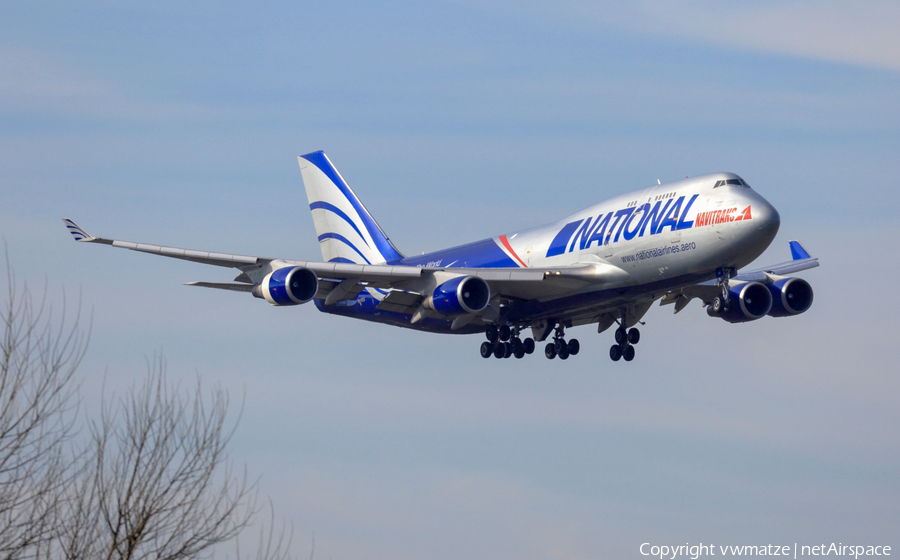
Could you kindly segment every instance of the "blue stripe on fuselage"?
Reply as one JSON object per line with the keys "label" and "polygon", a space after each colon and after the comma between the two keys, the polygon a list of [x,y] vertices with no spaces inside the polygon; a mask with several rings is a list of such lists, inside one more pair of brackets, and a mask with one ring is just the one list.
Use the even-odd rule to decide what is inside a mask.
{"label": "blue stripe on fuselage", "polygon": [[564,253],[569,240],[576,229],[581,224],[583,220],[579,220],[569,223],[564,226],[553,240],[550,245],[546,254],[546,257],[551,257]]}
{"label": "blue stripe on fuselage", "polygon": [[519,265],[500,248],[493,238],[422,255],[407,257],[397,262],[387,263],[409,266],[445,267],[488,268],[519,268]]}

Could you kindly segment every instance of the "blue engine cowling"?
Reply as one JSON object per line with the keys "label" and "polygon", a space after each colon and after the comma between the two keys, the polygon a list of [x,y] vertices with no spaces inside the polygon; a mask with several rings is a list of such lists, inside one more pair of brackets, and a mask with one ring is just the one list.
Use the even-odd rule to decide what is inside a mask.
{"label": "blue engine cowling", "polygon": [[436,288],[428,299],[431,308],[445,316],[461,315],[479,312],[487,306],[490,300],[490,289],[486,281],[478,277],[472,276],[464,276],[447,281]]}
{"label": "blue engine cowling", "polygon": [[261,283],[253,287],[252,294],[264,299],[273,305],[280,306],[298,305],[308,302],[314,298],[318,290],[318,279],[316,274],[309,269],[302,267],[283,267],[268,274]]}
{"label": "blue engine cowling", "polygon": [[773,300],[769,315],[775,317],[784,317],[799,314],[808,310],[813,300],[813,291],[808,282],[799,278],[783,278],[767,285]]}
{"label": "blue engine cowling", "polygon": [[717,316],[731,323],[740,323],[755,320],[767,315],[772,307],[773,299],[772,295],[766,286],[757,282],[749,282],[730,286],[729,291],[729,304],[716,312],[713,305],[708,306],[707,311],[712,316]]}

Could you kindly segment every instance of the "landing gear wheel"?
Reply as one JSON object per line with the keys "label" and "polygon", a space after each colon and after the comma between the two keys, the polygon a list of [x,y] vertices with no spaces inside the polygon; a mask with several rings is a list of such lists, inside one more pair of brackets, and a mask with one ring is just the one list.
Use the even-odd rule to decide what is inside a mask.
{"label": "landing gear wheel", "polygon": [[618,345],[613,345],[610,349],[610,358],[614,361],[619,361],[622,356],[622,348]]}
{"label": "landing gear wheel", "polygon": [[535,343],[533,339],[529,337],[523,341],[525,353],[530,355],[534,352],[535,348]]}
{"label": "landing gear wheel", "polygon": [[505,354],[505,350],[504,345],[503,343],[497,343],[494,347],[493,354],[496,358],[501,359],[499,358],[504,358]]}
{"label": "landing gear wheel", "polygon": [[521,350],[524,356],[524,345],[522,341],[518,338],[513,337],[510,341],[511,347],[512,345],[513,354],[517,353]]}
{"label": "landing gear wheel", "polygon": [[503,358],[509,358],[512,356],[513,352],[512,344],[508,343],[504,343],[503,345],[504,349],[504,354]]}
{"label": "landing gear wheel", "polygon": [[499,338],[501,341],[505,341],[509,340],[511,333],[511,328],[507,325],[503,325],[499,327]]}
{"label": "landing gear wheel", "polygon": [[515,358],[520,359],[521,359],[525,356],[525,352],[523,348],[520,348],[516,350],[515,349],[514,354]]}
{"label": "landing gear wheel", "polygon": [[561,339],[558,339],[553,342],[556,354],[561,356],[564,351],[568,354],[568,349],[565,340]]}
{"label": "landing gear wheel", "polygon": [[615,332],[615,340],[617,344],[621,346],[625,344],[627,340],[627,335],[625,327],[619,327]]}
{"label": "landing gear wheel", "polygon": [[570,355],[567,344],[563,342],[560,347],[558,353],[557,351],[558,357],[562,360],[566,360],[569,356]]}
{"label": "landing gear wheel", "polygon": [[629,362],[633,360],[635,355],[635,351],[633,346],[628,346],[624,349],[623,353],[623,357],[625,361],[629,361]]}
{"label": "landing gear wheel", "polygon": [[571,356],[577,355],[580,350],[580,342],[576,339],[571,339],[568,343],[568,352]]}
{"label": "landing gear wheel", "polygon": [[637,328],[633,328],[628,331],[627,337],[629,344],[633,345],[638,343],[640,339],[640,332]]}
{"label": "landing gear wheel", "polygon": [[489,358],[493,354],[494,350],[493,343],[486,341],[482,343],[480,349],[480,353],[483,358]]}
{"label": "landing gear wheel", "polygon": [[548,343],[545,348],[545,356],[549,359],[551,359],[555,358],[557,353],[556,350],[554,343]]}
{"label": "landing gear wheel", "polygon": [[721,296],[715,297],[710,305],[714,313],[718,314],[726,310],[725,302]]}
{"label": "landing gear wheel", "polygon": [[493,342],[497,341],[498,335],[498,328],[494,325],[488,325],[486,332],[486,337],[488,341]]}

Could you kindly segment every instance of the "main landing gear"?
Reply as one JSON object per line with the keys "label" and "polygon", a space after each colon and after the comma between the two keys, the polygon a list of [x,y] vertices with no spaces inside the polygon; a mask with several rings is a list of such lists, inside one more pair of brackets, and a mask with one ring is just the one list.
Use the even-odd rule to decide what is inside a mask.
{"label": "main landing gear", "polygon": [[610,358],[614,361],[618,361],[623,358],[627,361],[633,360],[635,355],[634,345],[638,343],[640,339],[640,332],[637,328],[633,328],[626,330],[623,320],[619,327],[615,330],[615,336],[616,344],[610,347]]}
{"label": "main landing gear", "polygon": [[514,355],[518,360],[522,358],[527,354],[532,354],[535,349],[535,344],[533,339],[529,337],[523,340],[519,338],[520,330],[518,327],[512,328],[506,325],[498,326],[490,325],[486,332],[487,341],[482,343],[480,349],[480,353],[483,358],[488,358],[492,356],[498,358],[509,358]]}
{"label": "main landing gear", "polygon": [[560,323],[555,330],[553,341],[548,343],[545,348],[545,356],[549,359],[553,359],[558,356],[562,360],[567,359],[570,355],[575,356],[580,350],[580,342],[576,339],[572,339],[567,342],[564,338],[564,325]]}
{"label": "main landing gear", "polygon": [[[487,340],[481,344],[480,353],[483,358],[488,358],[492,356],[499,358],[507,358],[514,356],[519,359],[535,351],[535,341],[529,337],[523,340],[519,338],[521,327],[511,327],[506,325],[498,326],[492,325],[487,328],[486,333]],[[577,339],[565,340],[564,335],[564,326],[561,322],[555,329],[553,340],[546,345],[544,354],[549,359],[559,358],[563,360],[575,355],[580,351],[580,344]]]}

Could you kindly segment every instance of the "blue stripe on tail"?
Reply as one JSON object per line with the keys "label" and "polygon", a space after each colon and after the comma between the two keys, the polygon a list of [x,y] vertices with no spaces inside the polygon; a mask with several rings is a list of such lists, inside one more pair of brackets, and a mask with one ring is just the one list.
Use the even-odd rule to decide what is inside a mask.
{"label": "blue stripe on tail", "polygon": [[372,264],[355,245],[351,242],[341,235],[336,233],[330,232],[318,236],[318,239],[320,242],[326,239],[334,239],[341,242],[345,244],[355,251],[367,264]]}
{"label": "blue stripe on tail", "polygon": [[368,247],[368,243],[358,227],[351,219],[348,215],[338,208],[329,203],[321,201],[311,203],[309,206],[311,210],[318,209],[323,209],[334,213],[348,223],[357,233],[363,241]]}
{"label": "blue stripe on tail", "polygon": [[387,262],[399,260],[403,258],[371,216],[322,151],[319,151],[300,156],[314,165],[320,170],[334,183],[360,216],[364,226],[373,240],[378,250]]}

